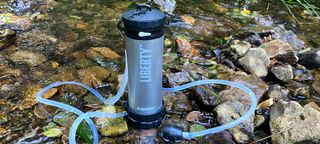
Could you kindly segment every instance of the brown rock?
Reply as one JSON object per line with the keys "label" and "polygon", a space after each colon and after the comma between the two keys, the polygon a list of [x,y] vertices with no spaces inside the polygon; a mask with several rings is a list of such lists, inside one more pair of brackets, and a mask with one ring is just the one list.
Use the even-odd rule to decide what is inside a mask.
{"label": "brown rock", "polygon": [[115,52],[110,49],[111,48],[103,47],[94,47],[90,49],[89,49],[86,51],[87,55],[88,58],[92,58],[101,57],[109,58],[113,59],[118,58],[121,56],[119,55]]}
{"label": "brown rock", "polygon": [[289,90],[291,95],[294,96],[305,96],[303,97],[308,98],[310,97],[309,90],[309,86],[298,82],[293,81],[285,85]]}
{"label": "brown rock", "polygon": [[104,80],[105,80],[110,77],[111,73],[106,69],[102,68],[104,67],[96,66],[92,66],[90,67],[78,70],[78,74],[82,82],[83,83],[89,86],[94,86],[94,87],[102,85]]}
{"label": "brown rock", "polygon": [[299,59],[294,52],[294,51],[291,46],[287,43],[281,40],[274,40],[267,43],[262,44],[260,47],[264,49],[269,57],[270,58],[275,58],[280,61],[286,63],[292,64],[296,64],[297,63]]}
{"label": "brown rock", "polygon": [[313,89],[320,95],[320,81],[315,81],[312,85]]}

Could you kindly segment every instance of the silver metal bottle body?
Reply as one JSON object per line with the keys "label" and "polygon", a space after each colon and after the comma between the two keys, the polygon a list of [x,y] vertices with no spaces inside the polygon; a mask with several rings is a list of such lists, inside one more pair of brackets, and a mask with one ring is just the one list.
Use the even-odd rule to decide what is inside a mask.
{"label": "silver metal bottle body", "polygon": [[164,40],[163,36],[157,39],[147,40],[138,40],[126,37],[126,47],[128,64],[129,82],[128,88],[129,94],[128,99],[129,109],[133,112],[140,115],[151,115],[159,112],[162,108],[162,66],[163,58]]}

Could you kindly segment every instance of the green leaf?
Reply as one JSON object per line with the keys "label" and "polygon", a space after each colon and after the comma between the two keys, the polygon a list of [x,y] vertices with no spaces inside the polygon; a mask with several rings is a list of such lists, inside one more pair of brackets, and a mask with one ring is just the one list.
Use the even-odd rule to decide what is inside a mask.
{"label": "green leaf", "polygon": [[[201,131],[207,129],[203,126],[198,124],[194,124],[190,126],[190,132],[196,132]],[[201,138],[201,136],[199,137],[195,137],[197,138]]]}
{"label": "green leaf", "polygon": [[48,137],[60,137],[63,133],[61,129],[59,128],[50,128],[52,129],[45,130],[42,134]]}
{"label": "green leaf", "polygon": [[77,136],[84,142],[88,144],[92,144],[93,142],[93,137],[91,133],[91,130],[88,124],[84,122],[82,122],[79,126],[77,130]]}

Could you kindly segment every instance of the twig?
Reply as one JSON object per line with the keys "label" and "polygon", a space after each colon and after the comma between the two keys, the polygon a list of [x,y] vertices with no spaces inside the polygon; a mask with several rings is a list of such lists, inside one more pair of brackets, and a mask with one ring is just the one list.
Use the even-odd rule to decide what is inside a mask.
{"label": "twig", "polygon": [[254,144],[265,140],[271,138],[272,136],[280,134],[291,129],[293,127],[291,127],[287,129],[274,134],[272,134],[269,136],[263,138],[250,143],[250,144]]}
{"label": "twig", "polygon": [[299,21],[295,16],[287,4],[284,0],[281,0],[287,8],[289,12],[297,23],[301,26],[303,25],[299,22]]}

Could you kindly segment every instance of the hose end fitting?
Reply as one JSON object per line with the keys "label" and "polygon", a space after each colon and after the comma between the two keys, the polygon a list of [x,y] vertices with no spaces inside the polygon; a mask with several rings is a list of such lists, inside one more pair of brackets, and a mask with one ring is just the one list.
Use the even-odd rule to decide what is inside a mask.
{"label": "hose end fitting", "polygon": [[171,142],[178,142],[182,140],[183,138],[183,130],[180,128],[176,126],[170,125],[168,126],[164,126],[161,131],[160,135],[163,139],[164,141]]}

